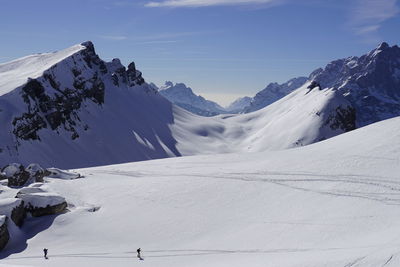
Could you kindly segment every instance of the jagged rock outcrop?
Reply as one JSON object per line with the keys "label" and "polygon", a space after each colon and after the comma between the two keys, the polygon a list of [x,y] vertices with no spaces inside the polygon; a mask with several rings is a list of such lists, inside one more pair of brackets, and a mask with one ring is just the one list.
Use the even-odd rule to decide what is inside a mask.
{"label": "jagged rock outcrop", "polygon": [[39,187],[28,187],[21,189],[18,193],[16,197],[24,201],[25,205],[25,210],[29,213],[34,217],[38,217],[48,215],[52,215],[61,213],[65,211],[67,207],[67,203],[65,198],[56,193],[46,191]]}
{"label": "jagged rock outcrop", "polygon": [[[168,157],[170,155],[181,155],[176,148],[177,142],[172,135],[169,125],[173,124],[172,104],[163,97],[153,88],[145,83],[141,73],[132,61],[126,68],[117,58],[108,63],[100,59],[91,42],[86,42],[54,53],[36,54],[5,63],[0,65],[0,122],[4,130],[0,132],[0,166],[16,161],[26,165],[34,161],[45,167],[56,166],[63,168],[73,168]],[[140,137],[145,137],[146,142],[142,142]]]}
{"label": "jagged rock outcrop", "polygon": [[10,237],[7,225],[7,217],[4,215],[0,215],[0,252],[6,246],[10,238]]}
{"label": "jagged rock outcrop", "polygon": [[30,174],[31,181],[34,182],[42,182],[44,181],[44,177],[48,176],[52,173],[49,170],[45,169],[44,169],[38,164],[30,164],[26,169]]}
{"label": "jagged rock outcrop", "polygon": [[26,217],[26,212],[24,204],[24,201],[21,200],[18,205],[18,203],[19,199],[15,199],[17,200],[16,204],[12,210],[11,214],[11,218],[14,223],[18,226],[21,227],[23,224]]}
{"label": "jagged rock outcrop", "polygon": [[50,205],[50,204],[45,207],[39,207],[29,206],[27,209],[28,213],[29,211],[33,217],[39,217],[49,215],[53,215],[62,213],[66,211],[67,209],[67,201],[66,203],[65,201],[58,204]]}
{"label": "jagged rock outcrop", "polygon": [[360,57],[350,57],[333,61],[324,68],[318,69],[311,74],[309,78],[319,83],[322,88],[332,88],[344,96],[352,105],[356,113],[357,127],[361,127],[378,121],[400,115],[400,48],[396,45],[391,47],[386,43],[382,43],[378,47],[367,54]]}
{"label": "jagged rock outcrop", "polygon": [[17,226],[21,227],[26,217],[26,212],[23,200],[16,198],[7,198],[3,199],[0,199],[0,213],[1,215],[5,215],[13,221]]}
{"label": "jagged rock outcrop", "polygon": [[1,169],[2,176],[7,178],[8,180],[8,186],[13,187],[19,187],[25,185],[28,181],[30,177],[30,173],[26,171],[23,165],[17,163],[13,163],[6,166]]}
{"label": "jagged rock outcrop", "polygon": [[38,182],[43,182],[43,177],[50,175],[50,171],[43,169],[40,165],[36,164],[31,164],[25,169],[23,165],[18,163],[13,163],[6,166],[1,169],[1,177],[8,180],[8,186],[13,187],[19,187],[33,183]]}
{"label": "jagged rock outcrop", "polygon": [[[38,134],[41,129],[48,128],[55,130],[62,128],[68,132],[73,140],[79,137],[78,128],[88,129],[86,124],[81,125],[79,110],[85,102],[90,101],[98,105],[103,105],[105,101],[105,81],[104,76],[110,75],[118,87],[121,82],[131,87],[144,84],[141,72],[137,70],[134,63],[129,64],[127,71],[119,61],[113,61],[110,65],[99,58],[91,42],[85,42],[80,44],[86,48],[79,51],[66,60],[55,65],[45,71],[41,77],[29,80],[21,89],[21,94],[24,101],[28,107],[27,111],[15,117],[12,122],[13,126],[13,132],[17,139],[28,140],[40,140],[40,135]],[[60,73],[67,71],[70,73],[63,73],[60,80]]]}

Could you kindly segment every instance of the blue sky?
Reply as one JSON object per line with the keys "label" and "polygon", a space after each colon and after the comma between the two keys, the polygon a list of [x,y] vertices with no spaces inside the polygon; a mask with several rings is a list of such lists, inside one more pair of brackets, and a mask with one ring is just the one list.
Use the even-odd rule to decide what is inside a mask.
{"label": "blue sky", "polygon": [[335,59],[355,55],[360,55],[374,48],[382,41],[392,44],[400,44],[400,30],[399,3],[395,0],[116,0],[71,0],[65,1],[43,0],[0,0],[0,63],[33,53],[54,51],[88,40],[92,40],[99,55],[104,59],[120,58],[125,65],[133,60],[143,73],[146,80],[160,85],[166,80],[185,83],[196,92],[225,104],[239,95],[253,95],[271,82],[283,82],[293,77],[305,75]]}

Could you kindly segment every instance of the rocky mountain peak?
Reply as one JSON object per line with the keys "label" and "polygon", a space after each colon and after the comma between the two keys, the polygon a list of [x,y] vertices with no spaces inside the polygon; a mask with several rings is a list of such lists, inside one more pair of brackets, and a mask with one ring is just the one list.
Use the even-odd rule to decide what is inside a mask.
{"label": "rocky mountain peak", "polygon": [[222,113],[226,113],[223,107],[212,101],[208,100],[201,96],[195,94],[191,88],[187,86],[183,83],[174,83],[168,80],[163,87],[162,85],[159,89],[160,94],[176,105],[180,106],[180,107],[198,115],[205,116],[214,116]]}
{"label": "rocky mountain peak", "polygon": [[94,53],[95,55],[95,50],[94,45],[92,41],[84,41],[86,42],[82,42],[81,45],[87,48],[85,49],[87,50]]}
{"label": "rocky mountain peak", "polygon": [[400,115],[400,49],[397,45],[390,47],[387,43],[383,42],[379,46],[368,53],[359,57],[350,57],[333,61],[324,68],[317,69],[310,75],[310,79],[318,82],[324,88],[332,88],[343,94],[346,98],[355,108],[357,112],[357,126],[363,126],[384,119]]}
{"label": "rocky mountain peak", "polygon": [[383,42],[375,49],[378,50],[384,50],[388,48],[390,48],[389,44],[385,42]]}

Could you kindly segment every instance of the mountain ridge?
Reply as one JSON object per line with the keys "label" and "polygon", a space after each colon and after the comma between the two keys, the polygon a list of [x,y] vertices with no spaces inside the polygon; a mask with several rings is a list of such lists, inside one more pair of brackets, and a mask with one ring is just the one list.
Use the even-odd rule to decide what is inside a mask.
{"label": "mountain ridge", "polygon": [[225,109],[215,102],[206,99],[200,95],[196,95],[190,87],[188,87],[183,83],[174,83],[170,81],[166,81],[164,86],[159,87],[159,93],[175,104],[195,114],[208,117],[226,113]]}
{"label": "mountain ridge", "polygon": [[[133,62],[125,68],[117,58],[108,63],[99,58],[92,43],[87,43],[84,48],[52,65],[36,78],[25,77],[26,83],[5,94],[0,96],[0,121],[5,130],[0,133],[0,164],[5,165],[11,162],[29,163],[36,162],[46,167],[76,168],[189,155],[243,152],[256,152],[268,150],[279,150],[303,146],[324,140],[360,127],[357,123],[361,109],[340,88],[326,87],[324,79],[315,79],[322,85],[313,89],[309,87],[314,81],[309,81],[297,89],[262,109],[245,114],[224,114],[208,118],[197,116],[173,104],[165,98],[150,84],[146,83]],[[316,78],[321,78],[330,68],[314,73]],[[382,68],[386,71],[391,71],[389,76],[396,72],[396,68]],[[386,117],[397,116],[397,109],[392,113],[385,113]],[[361,104],[365,98],[361,95],[348,91],[356,97],[361,97]],[[370,105],[369,108],[379,110],[379,106]],[[397,98],[392,98],[391,102],[396,103]],[[341,68],[336,72],[342,76]]]}

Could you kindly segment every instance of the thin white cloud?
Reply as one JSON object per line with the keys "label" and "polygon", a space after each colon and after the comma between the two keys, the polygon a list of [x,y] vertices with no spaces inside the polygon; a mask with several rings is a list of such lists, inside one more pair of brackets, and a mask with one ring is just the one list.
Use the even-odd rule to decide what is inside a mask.
{"label": "thin white cloud", "polygon": [[163,33],[147,35],[143,36],[138,36],[134,38],[135,40],[150,41],[154,41],[167,39],[184,37],[205,34],[208,32],[166,32],[168,33]]}
{"label": "thin white cloud", "polygon": [[400,10],[397,4],[397,0],[356,0],[355,5],[352,10],[350,20],[351,26],[356,34],[364,37],[368,40],[374,42],[379,41],[378,30],[380,29],[383,22],[398,15]]}
{"label": "thin white cloud", "polygon": [[150,41],[140,42],[136,44],[151,44],[149,45],[154,44],[167,44],[176,43],[180,41],[178,40],[157,40],[153,41]]}
{"label": "thin white cloud", "polygon": [[381,26],[378,24],[376,25],[369,25],[360,27],[355,29],[357,35],[361,35],[370,34],[377,32]]}
{"label": "thin white cloud", "polygon": [[98,36],[103,39],[110,40],[119,41],[128,39],[128,37],[127,36],[117,35],[100,35],[102,36]]}
{"label": "thin white cloud", "polygon": [[152,1],[144,5],[147,7],[203,7],[212,6],[233,5],[239,5],[262,4],[270,4],[280,2],[280,0],[165,0],[161,1]]}

